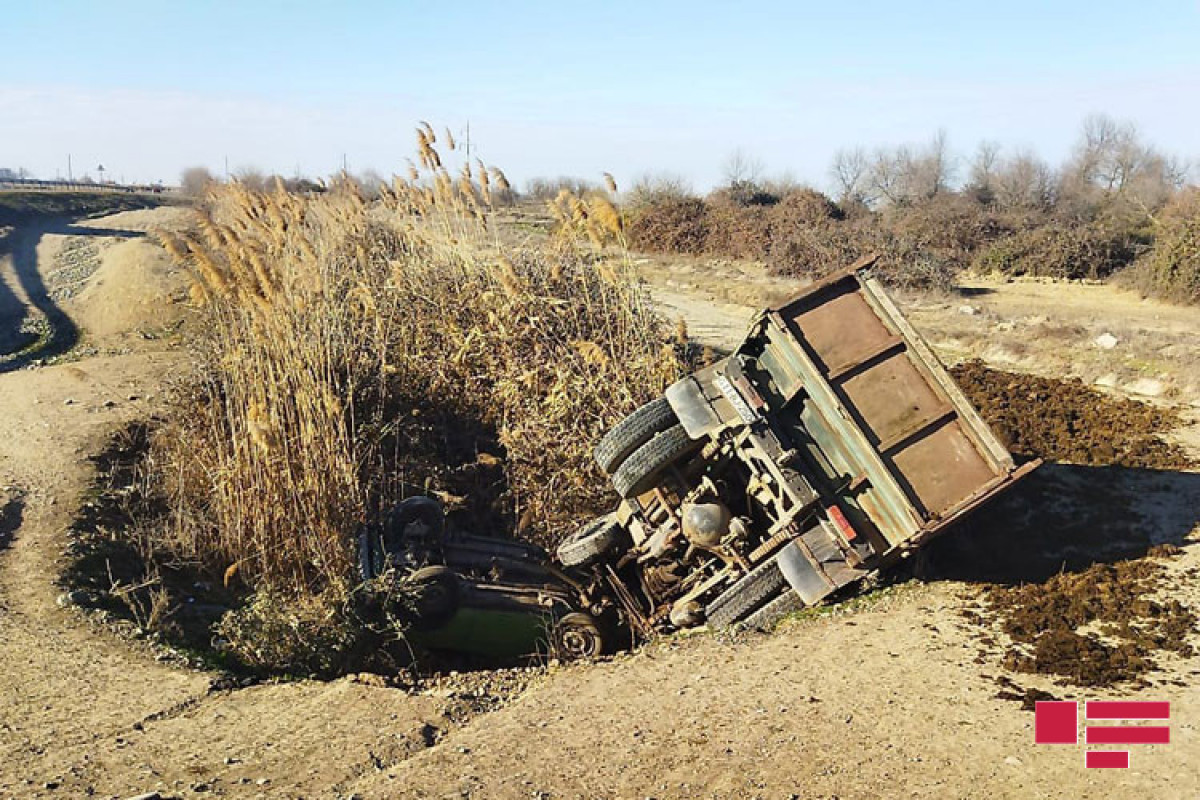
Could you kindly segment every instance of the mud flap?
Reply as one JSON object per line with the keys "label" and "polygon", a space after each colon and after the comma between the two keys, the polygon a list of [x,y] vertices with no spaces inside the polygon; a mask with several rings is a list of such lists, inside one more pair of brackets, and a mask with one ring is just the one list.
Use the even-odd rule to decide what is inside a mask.
{"label": "mud flap", "polygon": [[722,422],[706,398],[701,384],[692,376],[687,376],[669,387],[665,393],[665,397],[685,430],[692,439],[699,439],[720,427]]}
{"label": "mud flap", "polygon": [[814,605],[833,591],[834,587],[808,558],[798,543],[793,541],[782,549],[776,557],[776,562],[788,583],[807,605]]}

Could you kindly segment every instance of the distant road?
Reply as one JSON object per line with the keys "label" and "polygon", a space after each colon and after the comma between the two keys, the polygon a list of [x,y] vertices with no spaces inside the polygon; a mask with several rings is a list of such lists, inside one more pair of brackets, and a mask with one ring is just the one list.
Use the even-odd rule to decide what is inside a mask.
{"label": "distant road", "polygon": [[178,187],[171,187],[155,184],[127,184],[50,180],[22,179],[7,179],[0,179],[0,191],[12,190],[27,191],[76,191],[130,193],[178,193]]}

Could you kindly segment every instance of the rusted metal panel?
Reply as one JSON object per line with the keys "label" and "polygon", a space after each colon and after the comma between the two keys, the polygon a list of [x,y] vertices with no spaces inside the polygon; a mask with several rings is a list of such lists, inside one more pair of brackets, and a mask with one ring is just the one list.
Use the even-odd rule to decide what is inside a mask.
{"label": "rusted metal panel", "polygon": [[943,521],[982,501],[1008,483],[1014,470],[1012,459],[985,425],[930,350],[864,272],[852,267],[811,287],[767,315],[792,336],[772,337],[771,359],[789,378],[794,374],[806,395],[800,417],[832,465],[854,481],[854,501],[894,545],[940,526]]}
{"label": "rusted metal panel", "polygon": [[911,488],[915,502],[919,505],[927,519],[935,520],[952,511],[955,506],[973,496],[978,490],[996,477],[987,462],[964,434],[959,423],[955,421],[941,427],[891,456],[890,460],[899,474],[903,476]]}
{"label": "rusted metal panel", "polygon": [[845,397],[848,405],[853,408],[876,445],[890,440],[916,427],[917,423],[930,419],[947,406],[945,399],[929,385],[915,369],[905,352],[900,352],[870,368],[856,374],[840,383],[835,385]]}
{"label": "rusted metal panel", "polygon": [[892,472],[888,468],[860,425],[855,423],[851,414],[833,389],[821,376],[819,369],[801,345],[790,353],[792,362],[802,378],[807,396],[799,415],[806,429],[833,466],[848,482],[862,476],[866,479],[865,487],[857,496],[858,502],[870,515],[889,543],[896,543],[917,532],[923,522]]}
{"label": "rusted metal panel", "polygon": [[979,415],[977,411],[923,340],[902,315],[875,278],[863,277],[864,297],[881,316],[905,338],[918,364],[925,366],[927,377],[942,390],[955,407],[964,425],[964,430],[990,459],[996,471],[1009,471],[1015,467],[1012,457]]}

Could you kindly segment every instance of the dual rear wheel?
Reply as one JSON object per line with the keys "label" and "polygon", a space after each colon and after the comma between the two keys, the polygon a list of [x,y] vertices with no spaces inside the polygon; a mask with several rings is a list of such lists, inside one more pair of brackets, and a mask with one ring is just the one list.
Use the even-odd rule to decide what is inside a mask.
{"label": "dual rear wheel", "polygon": [[647,491],[670,465],[697,447],[698,443],[688,436],[666,398],[659,398],[644,405],[617,424],[602,438],[595,450],[595,457],[601,469],[611,476],[614,487],[622,498],[630,498]]}

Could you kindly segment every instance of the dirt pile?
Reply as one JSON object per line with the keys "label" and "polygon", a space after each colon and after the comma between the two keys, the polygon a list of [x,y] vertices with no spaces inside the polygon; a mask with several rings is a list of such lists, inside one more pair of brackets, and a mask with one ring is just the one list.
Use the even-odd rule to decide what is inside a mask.
{"label": "dirt pile", "polygon": [[[90,335],[104,339],[137,333],[146,338],[158,338],[164,331],[174,329],[183,319],[185,312],[182,301],[186,295],[187,280],[183,271],[173,265],[165,252],[158,246],[144,239],[130,239],[112,245],[98,252],[92,247],[92,252],[64,249],[68,254],[64,262],[65,275],[75,274],[77,281],[63,285],[63,299],[69,299],[72,316]],[[84,237],[73,237],[67,242],[76,242]]]}
{"label": "dirt pile", "polygon": [[[1159,601],[1151,598],[1162,583],[1166,567],[1153,560],[1134,560],[1108,564],[1097,564],[1080,573],[1058,575],[1045,582],[1014,587],[991,587],[986,596],[987,613],[1012,642],[1003,662],[1006,668],[1021,672],[1059,675],[1078,685],[1102,686],[1137,678],[1156,668],[1155,654],[1166,650],[1187,657],[1195,651],[1187,639],[1196,629],[1196,614],[1176,600]],[[981,614],[968,610],[967,617],[983,622]]]}
{"label": "dirt pile", "polygon": [[1193,465],[1184,450],[1157,437],[1180,423],[1175,414],[1140,402],[1110,397],[1087,386],[1079,379],[1059,380],[989,369],[976,359],[953,367],[951,372],[960,386],[1001,440],[1014,454],[1094,466],[1117,465],[1134,468],[1177,469]]}
{"label": "dirt pile", "polygon": [[94,237],[78,236],[70,236],[65,239],[55,258],[55,268],[47,278],[47,286],[51,298],[57,302],[70,299],[78,294],[84,287],[87,281],[99,267],[101,255],[100,248]]}

